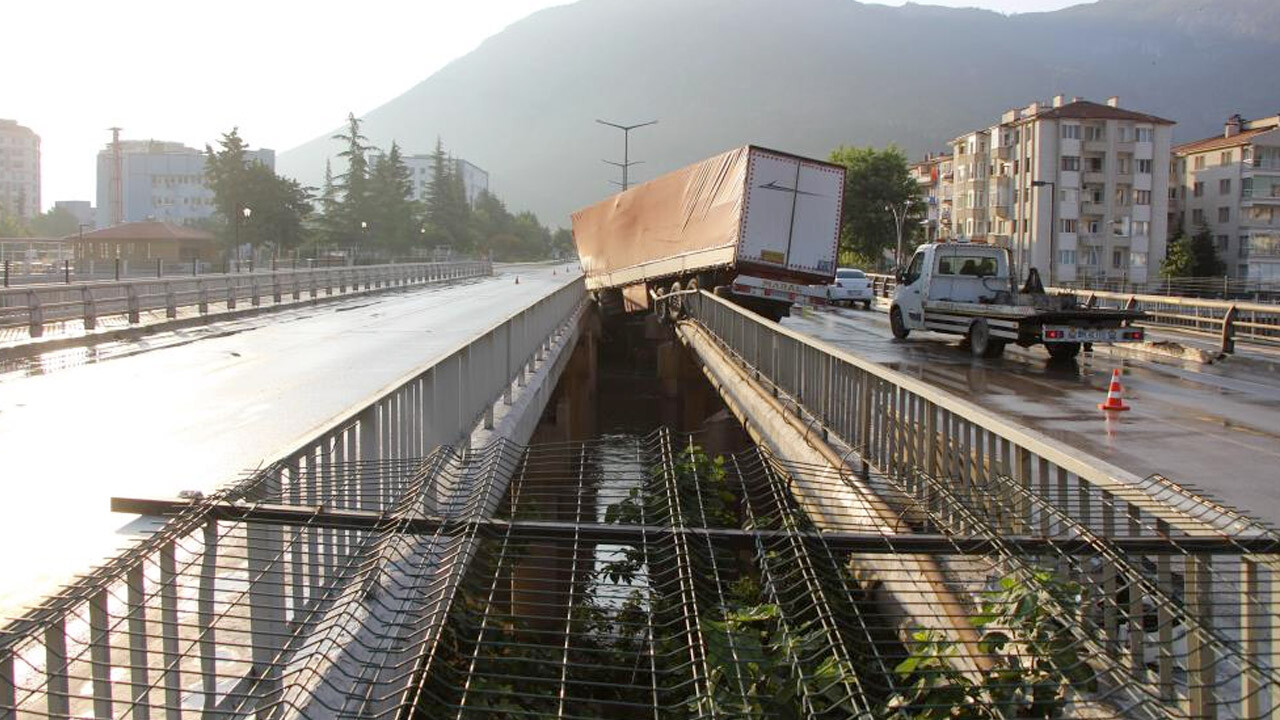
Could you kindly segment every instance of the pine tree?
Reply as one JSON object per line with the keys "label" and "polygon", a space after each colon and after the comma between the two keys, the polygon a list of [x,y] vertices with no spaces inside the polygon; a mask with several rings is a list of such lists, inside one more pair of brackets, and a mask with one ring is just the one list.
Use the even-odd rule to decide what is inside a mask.
{"label": "pine tree", "polygon": [[411,173],[405,164],[398,144],[393,141],[390,151],[373,165],[369,181],[370,203],[376,245],[401,253],[414,243],[421,241],[419,230],[419,209],[412,197]]}
{"label": "pine tree", "polygon": [[344,142],[347,148],[337,155],[346,161],[346,171],[337,177],[336,188],[341,196],[335,211],[335,226],[341,237],[340,242],[359,245],[364,242],[372,215],[370,204],[368,151],[373,148],[366,144],[367,138],[360,134],[360,120],[349,112],[347,132],[334,135],[332,139]]}

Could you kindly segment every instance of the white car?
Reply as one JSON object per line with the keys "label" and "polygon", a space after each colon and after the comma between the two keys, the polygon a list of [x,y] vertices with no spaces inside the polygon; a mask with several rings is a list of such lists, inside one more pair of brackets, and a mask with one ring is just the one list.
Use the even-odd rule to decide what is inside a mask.
{"label": "white car", "polygon": [[828,288],[828,299],[834,305],[844,304],[852,306],[856,303],[862,303],[866,309],[870,310],[873,299],[873,294],[870,280],[862,270],[850,268],[838,268],[834,281]]}

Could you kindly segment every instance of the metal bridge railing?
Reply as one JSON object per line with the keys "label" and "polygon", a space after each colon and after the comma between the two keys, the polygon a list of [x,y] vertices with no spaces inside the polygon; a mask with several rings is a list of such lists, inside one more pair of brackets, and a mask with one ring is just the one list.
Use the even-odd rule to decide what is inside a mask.
{"label": "metal bridge railing", "polygon": [[[399,602],[420,608],[425,597],[409,591],[415,578],[438,576],[452,583],[467,567],[453,535],[436,531],[420,541],[403,535],[404,521],[426,514],[492,514],[493,497],[477,510],[474,489],[501,493],[480,482],[498,471],[488,465],[460,472],[472,430],[491,422],[494,403],[512,401],[512,385],[519,387],[555,344],[567,342],[586,302],[580,277],[481,333],[468,344],[374,395],[365,405],[341,417],[251,477],[201,499],[172,516],[163,529],[84,576],[0,631],[0,719],[47,717],[146,718],[163,710],[165,717],[242,717],[267,706],[283,709],[286,658],[305,683],[314,681],[312,666],[341,645],[359,656],[341,702],[367,706],[371,671],[378,677],[411,678],[414,664],[384,638],[361,636],[356,625],[371,618],[416,638]],[[455,568],[411,567],[425,547]],[[338,717],[344,711],[317,697],[311,717]],[[355,617],[329,611],[368,600]],[[491,451],[495,463],[505,462],[502,451]]]}
{"label": "metal bridge railing", "polygon": [[[1245,709],[1244,716],[1259,717],[1263,707],[1280,706],[1280,697],[1258,693],[1275,682],[1280,641],[1280,535],[1260,523],[1159,476],[1139,477],[920,381],[769,322],[704,291],[684,301],[690,319],[706,328],[731,357],[822,437],[849,449],[851,463],[860,459],[919,495],[922,511],[931,510],[946,493],[969,505],[996,534],[1066,535],[1086,541],[1099,554],[1096,570],[1108,576],[1109,587],[1126,587],[1128,603],[1176,603],[1195,630],[1179,634],[1193,660],[1179,670],[1168,656],[1148,655],[1140,644],[1170,640],[1167,632],[1154,639],[1134,623],[1147,615],[1131,608],[1098,624],[1103,646],[1117,658],[1126,652],[1133,681],[1151,684],[1153,694],[1190,717],[1212,716],[1219,704]],[[1182,541],[1175,550],[1144,552],[1123,561],[1115,545],[1121,537]],[[1194,550],[1195,540],[1224,539],[1238,548],[1229,562]],[[1145,585],[1123,577],[1148,567],[1156,576]],[[1233,681],[1218,677],[1230,665]],[[1172,688],[1179,672],[1181,690]],[[952,516],[964,526],[963,515]]]}
{"label": "metal bridge railing", "polygon": [[139,323],[143,312],[163,310],[168,318],[176,318],[179,308],[196,307],[200,314],[208,314],[210,305],[222,305],[228,311],[236,309],[238,303],[246,302],[255,307],[267,299],[276,304],[286,303],[286,296],[297,302],[306,294],[310,298],[381,288],[409,285],[493,274],[488,260],[442,263],[418,263],[247,273],[241,274],[154,278],[114,282],[94,282],[69,285],[33,286],[0,290],[0,329],[26,327],[31,338],[41,337],[48,322],[82,321],[86,330],[93,330],[101,317],[122,316],[131,324]]}

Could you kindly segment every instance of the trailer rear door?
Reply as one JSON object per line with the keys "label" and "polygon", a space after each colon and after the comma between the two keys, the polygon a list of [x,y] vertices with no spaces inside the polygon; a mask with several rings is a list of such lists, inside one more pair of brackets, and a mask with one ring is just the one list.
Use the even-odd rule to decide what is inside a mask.
{"label": "trailer rear door", "polygon": [[783,154],[752,148],[747,175],[746,204],[743,212],[739,262],[777,269],[788,275],[808,276],[816,282],[827,282],[834,276],[844,180],[844,172],[840,167]]}

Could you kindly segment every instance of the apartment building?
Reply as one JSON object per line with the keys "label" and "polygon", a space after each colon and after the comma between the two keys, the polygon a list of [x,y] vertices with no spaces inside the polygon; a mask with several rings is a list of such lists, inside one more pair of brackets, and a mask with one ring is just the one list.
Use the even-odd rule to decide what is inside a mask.
{"label": "apartment building", "polygon": [[952,155],[940,153],[926,155],[925,159],[910,166],[910,174],[920,187],[920,195],[926,203],[926,213],[923,223],[924,237],[926,241],[934,241],[952,237],[951,222],[953,195],[952,187],[953,173]]}
{"label": "apartment building", "polygon": [[[415,154],[403,156],[403,162],[410,172],[410,177],[413,188],[412,197],[419,200],[425,200],[429,186],[434,176],[434,163],[431,154]],[[461,158],[454,158],[455,171],[460,175],[468,203],[473,206],[480,193],[488,190],[489,184],[488,172]]]}
{"label": "apartment building", "polygon": [[0,211],[22,218],[33,218],[41,213],[41,182],[40,137],[32,130],[19,124],[14,120],[0,119]]}
{"label": "apartment building", "polygon": [[[174,142],[151,140],[122,140],[108,144],[97,154],[97,186],[96,190],[97,226],[104,229],[126,222],[158,221],[181,225],[188,225],[211,216],[215,212],[213,191],[205,184],[205,151]],[[262,149],[245,153],[249,162],[261,162],[274,170],[275,154],[273,150]]]}
{"label": "apartment building", "polygon": [[1249,121],[1237,114],[1228,119],[1221,134],[1176,146],[1172,152],[1173,191],[1175,204],[1174,225],[1188,235],[1207,227],[1214,239],[1220,259],[1224,262],[1229,276],[1262,279],[1280,279],[1280,114]]}
{"label": "apartment building", "polygon": [[954,231],[958,238],[1001,245],[1010,248],[1019,279],[1025,277],[1029,268],[1037,267],[1044,282],[1054,284],[1104,280],[1143,283],[1154,278],[1164,257],[1168,215],[1169,154],[1173,121],[1120,108],[1116,96],[1101,104],[1075,98],[1069,102],[1060,94],[1049,103],[1035,103],[1005,112],[997,124],[952,139],[954,173],[953,194]]}

